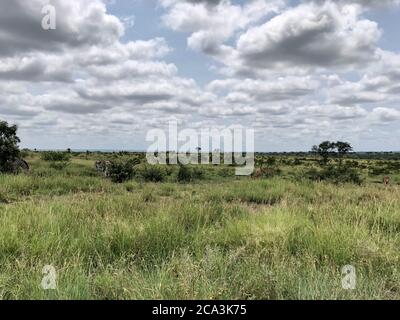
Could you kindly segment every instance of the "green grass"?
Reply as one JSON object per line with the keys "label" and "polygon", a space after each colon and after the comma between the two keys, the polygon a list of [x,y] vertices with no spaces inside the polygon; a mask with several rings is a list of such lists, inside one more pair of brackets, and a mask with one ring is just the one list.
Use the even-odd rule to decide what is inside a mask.
{"label": "green grass", "polygon": [[[0,298],[5,299],[400,299],[400,185],[386,187],[372,183],[336,186],[328,183],[316,183],[279,177],[268,179],[239,179],[231,176],[218,178],[217,168],[211,167],[204,180],[183,184],[168,181],[161,183],[147,183],[139,179],[116,185],[95,173],[92,160],[76,159],[64,170],[50,170],[46,164],[34,158],[32,173],[28,175],[0,175]],[[341,267],[348,264],[353,265],[357,273],[357,286],[355,290],[344,290],[341,286]],[[53,264],[57,271],[57,290],[42,290],[41,285],[43,265]]]}

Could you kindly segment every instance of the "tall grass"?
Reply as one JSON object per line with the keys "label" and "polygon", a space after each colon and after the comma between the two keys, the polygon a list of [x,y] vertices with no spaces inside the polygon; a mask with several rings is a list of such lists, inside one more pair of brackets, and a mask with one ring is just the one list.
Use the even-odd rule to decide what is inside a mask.
{"label": "tall grass", "polygon": [[[275,178],[267,180],[235,179],[217,181],[213,180],[187,184],[132,181],[116,185],[102,177],[93,175],[90,162],[71,163],[70,174],[65,171],[53,172],[51,176],[28,175],[14,176],[0,175],[0,298],[9,299],[280,299],[400,299],[400,234],[400,199],[398,186],[383,187],[371,184],[360,186],[348,185],[336,186],[326,183],[296,182]],[[357,270],[357,288],[348,292],[341,287],[341,266],[352,264]],[[43,265],[53,264],[57,271],[57,290],[44,290],[40,287]],[[35,171],[45,166],[38,162]]]}

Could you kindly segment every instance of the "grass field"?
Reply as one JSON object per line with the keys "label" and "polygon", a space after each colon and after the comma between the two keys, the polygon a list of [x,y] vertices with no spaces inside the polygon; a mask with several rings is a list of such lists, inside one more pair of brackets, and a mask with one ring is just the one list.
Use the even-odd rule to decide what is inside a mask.
{"label": "grass field", "polygon": [[[164,182],[154,183],[136,179],[120,184],[114,183],[95,172],[93,159],[75,157],[67,168],[60,170],[52,169],[35,155],[28,159],[32,167],[29,175],[0,175],[0,298],[5,299],[400,299],[400,188],[398,176],[394,176],[390,186],[381,185],[381,177],[370,177],[360,186],[351,184],[337,185],[325,182],[316,182],[290,177],[290,168],[283,167],[281,175],[269,178],[254,179],[233,177],[231,168],[204,168],[206,174],[202,179],[189,183],[177,183],[172,176]],[[43,290],[41,286],[44,265],[53,265],[57,272],[57,290]],[[355,290],[343,290],[341,268],[346,265],[353,265],[356,269],[357,281]]]}

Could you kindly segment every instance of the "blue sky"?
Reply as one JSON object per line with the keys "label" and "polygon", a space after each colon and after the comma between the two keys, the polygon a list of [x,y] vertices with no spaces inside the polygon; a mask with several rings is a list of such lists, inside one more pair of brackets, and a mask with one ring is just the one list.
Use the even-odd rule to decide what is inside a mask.
{"label": "blue sky", "polygon": [[[227,0],[104,0],[36,0],[28,3],[21,0],[5,0],[0,3],[0,92],[0,118],[19,125],[23,147],[46,149],[116,149],[145,150],[149,144],[145,139],[148,132],[155,128],[165,129],[170,121],[177,121],[181,129],[225,128],[235,124],[256,130],[256,149],[260,151],[308,150],[312,145],[324,140],[348,140],[359,150],[400,150],[400,98],[400,43],[397,38],[400,27],[400,5],[398,0],[306,0],[302,1],[276,0],[231,1]],[[41,25],[43,17],[42,8],[49,3],[57,10],[57,30],[42,30]]]}
{"label": "blue sky", "polygon": [[[208,67],[216,62],[206,56],[187,48],[187,34],[183,32],[174,32],[164,27],[161,17],[164,11],[159,5],[156,0],[119,0],[108,6],[109,12],[121,18],[133,15],[135,18],[135,23],[134,27],[127,29],[126,34],[123,39],[126,41],[144,39],[150,39],[161,36],[165,38],[175,50],[166,58],[178,66],[181,74],[186,77],[194,78],[199,84],[204,85],[213,80],[218,75],[209,72]],[[369,19],[376,21],[384,32],[379,42],[379,46],[384,49],[396,52],[400,50],[399,32],[400,28],[400,7],[379,7],[365,14]],[[247,2],[243,0],[231,2],[241,4]],[[291,1],[293,6],[300,1]]]}
{"label": "blue sky", "polygon": [[131,15],[135,16],[135,23],[134,27],[127,29],[124,37],[124,41],[137,40],[145,40],[157,37],[163,37],[174,50],[164,59],[177,65],[182,76],[195,79],[200,85],[204,85],[216,78],[216,74],[209,71],[208,67],[214,63],[212,59],[203,54],[194,51],[187,48],[187,34],[173,31],[169,29],[165,28],[161,19],[164,10],[158,5],[157,0],[121,0],[108,6],[110,13],[114,14],[122,18]]}

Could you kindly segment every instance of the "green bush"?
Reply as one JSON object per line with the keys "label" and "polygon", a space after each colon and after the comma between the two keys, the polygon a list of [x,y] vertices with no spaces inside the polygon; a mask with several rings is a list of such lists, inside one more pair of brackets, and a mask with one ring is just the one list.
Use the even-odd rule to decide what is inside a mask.
{"label": "green bush", "polygon": [[193,169],[192,174],[192,178],[196,180],[199,180],[204,179],[205,175],[205,171],[201,168],[197,167]]}
{"label": "green bush", "polygon": [[260,167],[262,168],[258,168],[252,173],[252,177],[255,178],[272,178],[282,173],[281,169],[277,167]]}
{"label": "green bush", "polygon": [[380,167],[372,167],[369,171],[371,175],[373,175],[378,176],[376,175],[390,174],[390,170],[386,167],[382,167],[384,166]]}
{"label": "green bush", "polygon": [[299,158],[295,158],[293,162],[293,165],[298,166],[303,164],[303,163]]}
{"label": "green bush", "polygon": [[134,174],[134,167],[135,163],[131,160],[125,161],[118,160],[120,161],[115,161],[111,162],[108,168],[108,175],[113,182],[118,183],[122,183],[129,180],[133,178]]}
{"label": "green bush", "polygon": [[144,166],[140,174],[145,181],[152,182],[160,182],[164,181],[165,177],[165,173],[163,169],[158,166],[152,165],[148,165]]}
{"label": "green bush", "polygon": [[42,160],[47,161],[67,162],[70,161],[71,156],[70,155],[70,154],[63,152],[50,151],[46,152],[43,152],[41,156]]}
{"label": "green bush", "polygon": [[307,172],[308,178],[315,181],[327,181],[332,182],[336,184],[345,183],[352,183],[360,185],[363,181],[362,177],[356,169],[345,165],[343,166],[336,166],[330,165],[332,166],[325,166],[322,170],[312,169]]}
{"label": "green bush", "polygon": [[217,174],[219,174],[217,175],[224,178],[229,177],[235,176],[234,175],[234,171],[231,169],[233,168],[223,167],[222,168],[218,170]]}
{"label": "green bush", "polygon": [[180,165],[179,168],[178,175],[177,173],[177,178],[178,182],[188,182],[192,181],[192,171],[189,167],[182,165]]}

